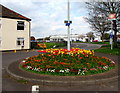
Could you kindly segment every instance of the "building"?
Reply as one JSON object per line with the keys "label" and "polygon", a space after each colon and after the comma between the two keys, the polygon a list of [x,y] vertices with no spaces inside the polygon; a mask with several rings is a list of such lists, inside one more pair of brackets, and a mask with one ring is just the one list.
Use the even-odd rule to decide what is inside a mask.
{"label": "building", "polygon": [[[52,42],[56,42],[67,41],[68,39],[68,35],[64,34],[65,35],[51,35],[50,38],[51,43]],[[80,40],[79,35],[77,34],[70,34],[70,41],[75,41]]]}
{"label": "building", "polygon": [[2,51],[6,50],[4,51],[9,50],[17,50],[26,49],[30,49],[30,23],[31,19],[28,18],[10,9],[9,9],[6,7],[0,4],[0,9],[2,9],[2,11],[0,11],[0,50]]}
{"label": "building", "polygon": [[[84,35],[76,34],[70,34],[70,41],[75,41],[88,42],[88,41],[91,42],[94,40],[90,40],[88,36],[83,34]],[[50,42],[56,42],[67,41],[68,40],[68,36],[64,34],[65,35],[50,35]],[[94,39],[95,40],[101,41],[100,36],[95,36]]]}

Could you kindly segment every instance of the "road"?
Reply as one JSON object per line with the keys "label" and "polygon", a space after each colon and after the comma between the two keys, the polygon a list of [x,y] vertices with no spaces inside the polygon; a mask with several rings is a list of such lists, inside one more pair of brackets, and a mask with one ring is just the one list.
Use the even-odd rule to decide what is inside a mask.
{"label": "road", "polygon": [[[14,93],[13,91],[21,91],[21,92],[25,91],[29,91],[29,93],[31,93],[31,89],[32,85],[33,85],[35,84],[25,81],[19,81],[12,78],[6,73],[6,69],[5,68],[11,64],[11,63],[20,59],[24,59],[24,58],[40,54],[36,51],[32,51],[28,52],[24,51],[17,51],[16,53],[10,52],[3,52],[2,55],[2,91],[9,91],[7,92],[9,93],[9,92]],[[92,85],[83,86],[85,85],[77,86],[48,86],[40,85],[40,91],[116,91],[118,90],[118,83],[116,80],[115,82],[111,82],[111,84],[107,83],[103,83],[105,84],[101,83],[97,84],[90,86]],[[98,46],[88,45],[81,44],[83,45],[77,44],[72,46],[78,47],[82,46],[82,48],[83,48],[90,49],[88,48],[92,49],[97,47],[98,49]],[[16,93],[18,92],[14,92]],[[80,92],[82,93],[84,92]],[[113,93],[115,92],[111,92]]]}

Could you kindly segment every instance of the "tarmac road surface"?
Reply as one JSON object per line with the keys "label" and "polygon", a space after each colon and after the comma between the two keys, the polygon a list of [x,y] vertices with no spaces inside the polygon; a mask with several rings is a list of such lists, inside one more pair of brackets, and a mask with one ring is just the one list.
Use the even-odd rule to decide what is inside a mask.
{"label": "tarmac road surface", "polygon": [[[24,91],[30,91],[26,93],[31,93],[31,89],[32,85],[33,85],[35,84],[25,81],[19,81],[12,78],[8,75],[5,68],[11,64],[11,63],[20,59],[24,59],[24,58],[40,54],[36,51],[32,51],[28,52],[24,51],[17,51],[16,53],[10,52],[3,52],[2,55],[2,91],[6,91],[11,93],[20,93],[17,91],[21,91],[21,93]],[[40,87],[40,91],[49,91],[47,92],[52,91],[79,91],[79,93],[84,93],[83,91],[87,91],[85,93],[87,93],[88,90],[88,93],[99,93],[99,92],[89,92],[92,91],[113,91],[108,93],[118,93],[118,80],[113,81],[115,82],[105,83],[107,82],[97,84],[90,86],[92,85],[83,86],[85,85],[77,86],[68,86],[70,87],[66,86],[49,86],[39,85]],[[82,44],[83,45],[77,44],[75,44],[77,45],[72,45],[76,47],[82,46],[84,46],[80,48],[92,49],[97,48],[101,47],[98,45],[99,46],[84,44],[86,45]],[[105,92],[101,92],[100,93],[104,93]],[[17,92],[14,92],[15,91]],[[81,91],[83,92],[80,92]]]}

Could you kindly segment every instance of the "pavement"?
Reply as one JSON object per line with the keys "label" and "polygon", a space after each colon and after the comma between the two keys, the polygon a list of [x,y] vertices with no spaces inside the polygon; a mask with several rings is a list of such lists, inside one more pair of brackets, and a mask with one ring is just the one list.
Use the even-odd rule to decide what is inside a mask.
{"label": "pavement", "polygon": [[[93,91],[113,91],[110,93],[118,93],[119,87],[119,82],[120,82],[118,78],[119,73],[116,72],[119,72],[119,68],[118,70],[116,69],[109,72],[105,75],[105,74],[94,76],[85,77],[81,78],[81,77],[64,78],[58,77],[40,76],[36,74],[34,74],[34,75],[28,72],[26,72],[20,69],[18,69],[19,62],[23,59],[30,56],[38,55],[38,51],[37,53],[35,49],[35,51],[25,52],[20,51],[16,53],[8,52],[3,53],[3,59],[2,76],[3,76],[2,81],[3,81],[2,84],[3,85],[2,90],[5,91],[9,92],[18,91],[24,92],[22,91],[28,91],[31,93],[31,86],[34,85],[38,84],[40,86],[40,90],[43,91],[77,91],[83,93],[85,93],[82,91],[88,92]],[[110,55],[101,53],[97,53],[94,55],[103,56],[113,59],[111,60],[114,60],[118,66],[120,62],[119,61],[120,56],[114,55]],[[77,46],[86,48],[90,47],[89,45],[84,45],[84,44],[82,45],[75,45]],[[101,46],[97,45],[99,46],[90,45],[92,46],[91,47],[98,48]],[[22,81],[21,79],[26,79],[26,81]],[[96,93],[98,93],[99,92],[94,92]],[[103,93],[105,92],[100,92]],[[93,48],[89,48],[91,49]],[[17,75],[17,79],[16,77]],[[101,82],[100,80],[101,78]],[[64,81],[61,81],[62,80]],[[59,82],[60,81],[62,82]]]}

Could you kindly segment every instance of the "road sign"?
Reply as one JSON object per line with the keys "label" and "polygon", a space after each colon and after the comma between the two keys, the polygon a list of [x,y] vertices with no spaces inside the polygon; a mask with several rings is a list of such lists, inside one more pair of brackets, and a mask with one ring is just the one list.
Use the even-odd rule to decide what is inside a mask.
{"label": "road sign", "polygon": [[73,22],[71,21],[69,21],[65,20],[64,22],[66,26],[71,26],[69,25]]}
{"label": "road sign", "polygon": [[66,26],[70,26],[70,23],[66,23]]}
{"label": "road sign", "polygon": [[72,23],[72,21],[69,21],[65,20],[64,23]]}
{"label": "road sign", "polygon": [[113,32],[110,33],[110,38],[113,38]]}
{"label": "road sign", "polygon": [[114,13],[115,14],[111,14],[108,16],[108,20],[116,20],[116,14]]}
{"label": "road sign", "polygon": [[33,85],[32,88],[32,92],[30,93],[39,93],[39,85]]}

